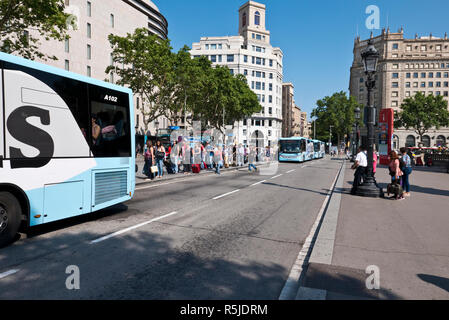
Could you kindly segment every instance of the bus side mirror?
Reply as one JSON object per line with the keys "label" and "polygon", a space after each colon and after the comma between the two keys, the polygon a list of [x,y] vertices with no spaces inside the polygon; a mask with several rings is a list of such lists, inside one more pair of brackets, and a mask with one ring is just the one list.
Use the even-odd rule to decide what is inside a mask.
{"label": "bus side mirror", "polygon": [[135,171],[137,174],[138,170],[138,165],[136,163],[135,167]]}

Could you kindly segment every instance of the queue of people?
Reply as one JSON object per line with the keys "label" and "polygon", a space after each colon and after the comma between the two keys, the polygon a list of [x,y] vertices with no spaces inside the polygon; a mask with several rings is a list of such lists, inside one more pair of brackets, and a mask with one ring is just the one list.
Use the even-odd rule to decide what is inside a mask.
{"label": "queue of people", "polygon": [[146,148],[144,154],[145,164],[143,172],[149,179],[160,179],[164,176],[164,171],[170,174],[177,174],[181,173],[186,174],[198,173],[202,170],[214,170],[216,174],[220,175],[221,168],[238,167],[243,167],[248,164],[248,172],[253,170],[257,171],[256,162],[266,162],[274,160],[276,151],[270,147],[260,148],[253,146],[248,146],[241,144],[233,144],[228,146],[218,145],[212,145],[208,142],[203,144],[198,142],[193,143],[180,139],[171,144],[167,149],[162,145],[161,141],[157,141],[155,145],[151,141],[147,141]]}
{"label": "queue of people", "polygon": [[[410,197],[410,183],[409,178],[412,172],[412,162],[407,148],[401,148],[399,156],[395,151],[391,151],[389,155],[389,163],[388,168],[391,179],[391,184],[394,190],[400,190],[394,193],[393,199],[402,200],[406,197]],[[354,165],[351,168],[355,170],[353,186],[352,185],[351,194],[355,195],[358,188],[366,178],[368,165],[366,148],[362,146],[358,150]],[[378,160],[378,156],[376,152],[373,152],[373,175],[374,181],[377,168]]]}

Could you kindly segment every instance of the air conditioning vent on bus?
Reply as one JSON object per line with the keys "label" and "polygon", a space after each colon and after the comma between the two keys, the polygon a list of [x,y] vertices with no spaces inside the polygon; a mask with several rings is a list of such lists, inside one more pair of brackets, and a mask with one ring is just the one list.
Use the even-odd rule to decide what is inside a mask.
{"label": "air conditioning vent on bus", "polygon": [[127,196],[127,171],[117,171],[115,172],[109,172],[95,173],[95,205],[101,204]]}

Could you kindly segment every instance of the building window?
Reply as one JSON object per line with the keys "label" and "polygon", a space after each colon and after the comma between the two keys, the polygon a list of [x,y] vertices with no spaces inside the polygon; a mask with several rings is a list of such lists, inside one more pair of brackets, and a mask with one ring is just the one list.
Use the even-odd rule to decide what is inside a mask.
{"label": "building window", "polygon": [[439,81],[437,82],[436,83],[436,87],[439,87],[437,88],[441,87],[441,82]]}
{"label": "building window", "polygon": [[217,45],[215,44],[211,44],[210,49],[212,50],[216,50],[217,49]]}
{"label": "building window", "polygon": [[89,59],[91,59],[91,52],[92,54],[91,49],[91,45],[87,45],[87,59],[91,60]]}
{"label": "building window", "polygon": [[227,62],[234,62],[234,55],[227,55]]}
{"label": "building window", "polygon": [[246,55],[244,55],[244,63],[247,63],[248,61],[248,56]]}
{"label": "building window", "polygon": [[69,39],[65,39],[65,52],[68,53],[69,53],[70,49],[70,41]]}
{"label": "building window", "polygon": [[434,84],[433,82],[429,82],[428,87],[433,88]]}
{"label": "building window", "polygon": [[234,71],[235,70],[231,69],[230,70],[231,75],[234,75]]}
{"label": "building window", "polygon": [[426,45],[422,45],[421,47],[421,51],[427,51],[427,46]]}
{"label": "building window", "polygon": [[91,77],[91,67],[89,66],[87,66],[87,76],[90,77]]}
{"label": "building window", "polygon": [[397,73],[393,73],[392,76],[392,78],[396,79],[399,78],[399,74]]}
{"label": "building window", "polygon": [[398,45],[399,44],[395,43],[393,45],[393,50],[398,50]]}
{"label": "building window", "polygon": [[398,97],[398,91],[393,91],[392,93],[392,97]]}
{"label": "building window", "polygon": [[414,136],[410,135],[408,137],[407,135],[406,142],[406,147],[415,147],[416,145],[416,140]]}
{"label": "building window", "polygon": [[[421,78],[426,78],[426,73],[424,72],[425,73],[421,73]],[[431,77],[429,73],[429,78],[431,78]]]}
{"label": "building window", "polygon": [[90,38],[91,38],[91,24],[89,23],[87,23],[87,37]]}
{"label": "building window", "polygon": [[392,88],[398,88],[398,82],[393,82],[392,84]]}
{"label": "building window", "polygon": [[413,78],[418,78],[418,73],[416,72],[414,73],[413,74]]}
{"label": "building window", "polygon": [[392,67],[394,69],[398,69],[399,67],[399,65],[397,64],[393,64]]}
{"label": "building window", "polygon": [[69,60],[65,60],[65,70],[69,71],[70,69],[70,65]]}
{"label": "building window", "polygon": [[245,27],[247,22],[247,16],[245,11],[242,16],[242,27]]}
{"label": "building window", "polygon": [[260,25],[260,13],[257,11],[256,10],[255,17],[255,25]]}
{"label": "building window", "polygon": [[411,83],[410,82],[406,82],[405,85],[406,88],[410,88],[411,87]]}
{"label": "building window", "polygon": [[422,142],[424,147],[430,147],[430,137],[427,135],[426,135],[422,137]]}
{"label": "building window", "polygon": [[426,87],[426,83],[425,82],[421,82],[421,88],[425,88]]}
{"label": "building window", "polygon": [[222,60],[222,55],[218,55],[218,62],[220,62],[221,64]]}
{"label": "building window", "polygon": [[87,3],[87,16],[90,17],[91,17],[91,3],[89,0]]}
{"label": "building window", "polygon": [[216,63],[217,61],[217,57],[218,56],[214,55],[209,56],[211,57],[211,61],[212,63]]}
{"label": "building window", "polygon": [[247,76],[248,74],[248,70],[246,69],[244,69],[244,75]]}
{"label": "building window", "polygon": [[110,24],[113,29],[115,26],[115,19],[114,14],[111,14],[110,17]]}

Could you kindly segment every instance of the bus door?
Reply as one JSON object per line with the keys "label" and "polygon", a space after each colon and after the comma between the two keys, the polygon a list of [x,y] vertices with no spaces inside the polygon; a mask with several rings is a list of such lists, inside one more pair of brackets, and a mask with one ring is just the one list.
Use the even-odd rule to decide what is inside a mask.
{"label": "bus door", "polygon": [[3,74],[2,67],[2,63],[0,60],[0,169],[3,168],[4,164],[4,135],[4,131],[3,122],[4,124],[3,117],[3,84],[2,80]]}

